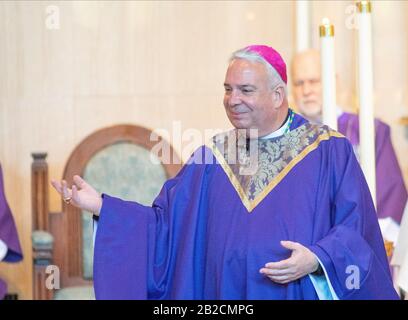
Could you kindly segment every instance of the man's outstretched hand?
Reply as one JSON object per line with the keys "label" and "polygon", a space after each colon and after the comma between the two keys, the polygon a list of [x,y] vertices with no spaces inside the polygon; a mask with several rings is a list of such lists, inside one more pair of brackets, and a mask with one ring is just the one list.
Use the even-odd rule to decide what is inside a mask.
{"label": "man's outstretched hand", "polygon": [[69,200],[69,203],[84,210],[91,212],[96,215],[99,215],[102,205],[102,200],[101,195],[97,191],[78,175],[74,175],[73,180],[74,184],[73,184],[72,188],[69,188],[66,181],[64,180],[61,181],[51,180],[52,185],[63,198]]}
{"label": "man's outstretched hand", "polygon": [[319,263],[315,255],[310,250],[299,243],[288,241],[281,241],[282,246],[292,251],[291,255],[288,259],[275,262],[270,262],[265,264],[265,267],[260,269],[260,272],[276,283],[285,284],[296,280],[306,275],[314,272],[318,269]]}

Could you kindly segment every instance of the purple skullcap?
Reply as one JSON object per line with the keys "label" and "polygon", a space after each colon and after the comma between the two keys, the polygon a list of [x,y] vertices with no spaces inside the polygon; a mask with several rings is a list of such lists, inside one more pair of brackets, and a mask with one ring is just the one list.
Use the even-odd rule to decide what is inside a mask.
{"label": "purple skullcap", "polygon": [[248,51],[253,52],[258,54],[266,60],[278,73],[283,81],[287,84],[287,80],[286,65],[280,54],[275,50],[271,47],[264,45],[251,45],[245,48]]}

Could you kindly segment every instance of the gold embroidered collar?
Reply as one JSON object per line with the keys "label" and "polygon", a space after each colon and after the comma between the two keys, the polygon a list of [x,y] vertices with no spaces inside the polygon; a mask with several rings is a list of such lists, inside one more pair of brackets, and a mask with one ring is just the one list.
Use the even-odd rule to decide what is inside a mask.
{"label": "gold embroidered collar", "polygon": [[331,137],[340,137],[344,138],[344,136],[326,126],[312,124],[308,122],[289,132],[278,137],[267,139],[254,139],[250,140],[240,137],[238,130],[232,130],[215,136],[212,140],[211,148],[218,162],[222,167],[237,192],[248,212],[252,211],[284,178],[289,173],[291,169],[311,152],[317,148],[321,141],[327,140]]}

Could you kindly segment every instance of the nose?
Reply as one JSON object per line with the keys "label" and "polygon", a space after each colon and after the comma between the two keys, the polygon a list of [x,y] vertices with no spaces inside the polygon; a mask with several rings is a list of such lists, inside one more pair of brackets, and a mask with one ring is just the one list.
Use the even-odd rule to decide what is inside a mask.
{"label": "nose", "polygon": [[229,107],[233,107],[233,106],[241,104],[242,101],[240,96],[238,92],[235,90],[233,90],[228,93],[225,94],[225,96],[227,103]]}
{"label": "nose", "polygon": [[312,91],[312,89],[310,83],[307,81],[306,80],[303,84],[303,88],[302,86],[303,91],[303,95],[309,95]]}

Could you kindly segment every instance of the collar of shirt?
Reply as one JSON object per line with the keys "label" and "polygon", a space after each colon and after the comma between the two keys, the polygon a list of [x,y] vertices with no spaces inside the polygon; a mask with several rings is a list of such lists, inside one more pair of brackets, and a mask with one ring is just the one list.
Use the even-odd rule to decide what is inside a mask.
{"label": "collar of shirt", "polygon": [[268,139],[278,137],[284,134],[284,133],[286,129],[289,124],[289,121],[290,117],[288,117],[288,118],[283,126],[282,126],[277,130],[265,136],[259,138],[262,139]]}

